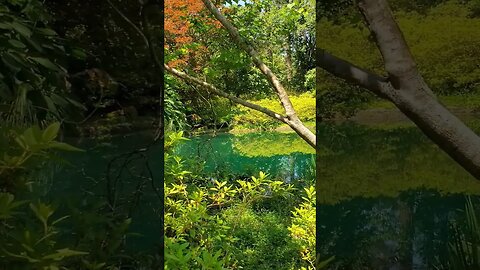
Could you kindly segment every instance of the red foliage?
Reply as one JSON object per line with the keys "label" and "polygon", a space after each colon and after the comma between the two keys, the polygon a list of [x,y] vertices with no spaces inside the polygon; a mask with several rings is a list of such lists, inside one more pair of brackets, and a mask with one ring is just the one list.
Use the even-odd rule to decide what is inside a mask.
{"label": "red foliage", "polygon": [[[215,26],[220,28],[220,23],[215,20],[210,19],[203,3],[201,0],[165,0],[165,23],[164,27],[165,31],[165,46],[169,51],[174,51],[196,41],[191,21],[193,18]],[[203,55],[205,52],[205,47],[203,47],[195,51],[190,51],[182,57],[167,63],[173,67],[185,65],[191,61],[200,51]],[[192,68],[196,68],[195,64]],[[194,61],[193,62],[198,63],[198,61]]]}

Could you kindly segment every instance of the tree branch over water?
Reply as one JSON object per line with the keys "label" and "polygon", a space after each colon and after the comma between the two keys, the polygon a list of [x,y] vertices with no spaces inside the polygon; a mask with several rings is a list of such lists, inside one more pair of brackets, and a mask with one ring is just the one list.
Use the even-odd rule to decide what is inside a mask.
{"label": "tree branch over water", "polygon": [[455,116],[442,104],[438,100],[419,72],[402,32],[395,20],[387,0],[359,0],[357,4],[383,58],[385,69],[389,75],[387,81],[377,76],[359,68],[345,61],[330,55],[321,50],[317,65],[336,76],[354,83],[367,89],[381,97],[391,101],[437,145],[460,165],[476,178],[480,180],[480,137]]}
{"label": "tree branch over water", "polygon": [[388,79],[376,74],[361,68],[349,62],[327,52],[321,48],[317,48],[317,55],[318,65],[325,70],[338,77],[368,89],[385,98],[384,92],[384,88],[388,86]]}
{"label": "tree branch over water", "polygon": [[[303,139],[312,147],[316,147],[316,135],[306,127],[298,117],[294,108],[285,89],[274,73],[271,70],[260,58],[259,53],[255,50],[253,46],[246,42],[240,34],[238,30],[216,7],[210,0],[202,0],[206,7],[225,28],[231,36],[232,40],[250,56],[257,67],[267,79],[276,93],[285,111],[286,117],[280,116],[278,113],[265,111],[265,107],[256,109],[265,113],[270,116],[287,124]],[[230,99],[231,100],[245,106],[246,102],[247,101]],[[185,79],[185,74],[181,76],[178,76],[180,74],[174,74],[178,77]],[[164,66],[166,70],[172,73],[173,69],[167,69],[168,66]],[[251,103],[248,107],[252,105],[259,106]],[[203,84],[204,82],[199,81],[198,83]],[[209,89],[213,92],[212,88]],[[204,87],[209,87],[204,85]],[[239,101],[244,103],[237,102]]]}
{"label": "tree branch over water", "polygon": [[206,82],[200,80],[185,73],[175,69],[165,64],[164,67],[166,71],[177,77],[181,79],[197,85],[217,95],[228,99],[234,102],[242,105],[249,108],[263,113],[284,123],[288,124],[289,119],[286,117],[276,112],[270,110],[264,107],[249,102],[227,93],[220,90],[214,86]]}

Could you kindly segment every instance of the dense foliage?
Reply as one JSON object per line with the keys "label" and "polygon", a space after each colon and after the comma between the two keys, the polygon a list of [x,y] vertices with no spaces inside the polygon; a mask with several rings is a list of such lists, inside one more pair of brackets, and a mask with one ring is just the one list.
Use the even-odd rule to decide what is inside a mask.
{"label": "dense foliage", "polygon": [[67,42],[59,37],[55,31],[50,28],[49,23],[51,17],[39,1],[10,1],[4,0],[0,8],[0,59],[0,119],[12,124],[21,125],[48,121],[54,119],[59,119],[73,108],[80,111],[84,107],[69,96],[69,84],[67,80],[66,65],[68,58],[83,58],[83,52],[75,47],[67,46]]}
{"label": "dense foliage", "polygon": [[[268,82],[252,62],[251,58],[232,41],[228,34],[205,8],[201,1],[167,1],[166,18],[166,59],[170,65],[186,71],[195,77],[205,80],[223,91],[242,98],[255,101],[259,99],[277,99]],[[314,4],[312,0],[290,1],[265,0],[261,1],[248,1],[243,4],[232,2],[220,6],[221,10],[238,29],[243,38],[255,47],[262,59],[273,71],[291,94],[299,94],[309,91],[314,91],[314,75],[313,70],[315,62],[314,55],[315,44],[314,23]],[[238,113],[232,105],[215,97],[204,89],[182,83],[177,79],[168,80],[167,88],[176,90],[185,106],[183,111],[187,116],[188,122],[194,127],[204,126],[209,127],[225,127],[235,123],[234,116]],[[178,24],[179,18],[188,18],[187,24]],[[308,114],[306,118],[313,118],[313,114]],[[309,103],[314,104],[313,98]]]}
{"label": "dense foliage", "polygon": [[[391,1],[395,9],[395,15],[420,70],[426,81],[436,94],[452,96],[461,95],[479,95],[480,75],[478,66],[480,39],[480,20],[475,14],[475,1],[465,4],[458,1],[434,1],[425,6],[418,1],[409,2],[399,1]],[[317,22],[317,36],[322,38],[317,38],[318,46],[361,67],[383,74],[382,61],[381,55],[372,40],[369,31],[358,16],[358,12],[354,8],[342,16],[336,17],[344,19],[337,20],[321,12]],[[322,115],[326,118],[332,117],[335,112],[341,112],[348,115],[357,108],[362,108],[365,103],[374,99],[369,93],[335,78],[320,69],[317,78],[317,90],[320,94],[319,105]]]}
{"label": "dense foliage", "polygon": [[[171,133],[167,139],[165,195],[166,199],[165,229],[166,233],[166,269],[313,269],[315,258],[315,191],[313,186],[302,187],[272,179],[264,173],[246,178],[232,178],[220,179],[197,172],[187,171],[189,162],[176,155],[174,151],[175,145],[184,139],[181,133]],[[300,202],[298,198],[304,192],[304,202],[297,206]]]}

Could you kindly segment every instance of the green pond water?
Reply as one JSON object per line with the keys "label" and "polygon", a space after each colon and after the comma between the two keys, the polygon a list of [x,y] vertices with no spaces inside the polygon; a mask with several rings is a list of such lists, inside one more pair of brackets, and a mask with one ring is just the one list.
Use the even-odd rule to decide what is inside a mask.
{"label": "green pond water", "polygon": [[[103,142],[97,140],[68,138],[66,142],[85,150],[85,152],[74,152],[62,153],[62,158],[71,164],[44,169],[44,180],[36,191],[43,197],[59,206],[58,215],[69,214],[70,205],[80,209],[80,216],[92,210],[93,206],[101,202],[114,202],[119,213],[129,213],[133,219],[129,231],[136,234],[126,238],[128,248],[136,251],[147,250],[156,248],[160,238],[159,199],[153,189],[151,181],[145,179],[152,173],[156,189],[162,185],[161,178],[163,149],[161,145],[153,145],[147,153],[130,154],[132,150],[145,147],[153,140],[152,133],[138,133],[122,136],[116,136]],[[176,152],[186,160],[201,163],[205,174],[217,177],[228,175],[248,176],[257,175],[261,171],[268,173],[273,177],[291,181],[311,177],[314,172],[314,150],[294,134],[276,133],[253,133],[237,136],[229,134],[207,135],[193,137],[176,148]],[[65,229],[76,226],[75,220],[64,222]]]}
{"label": "green pond water", "polygon": [[95,206],[108,202],[115,207],[115,212],[120,213],[123,217],[127,215],[133,219],[128,231],[134,234],[126,238],[126,245],[130,250],[139,251],[158,248],[161,224],[159,211],[161,198],[154,193],[154,188],[158,189],[162,184],[161,178],[163,167],[161,160],[163,153],[163,146],[158,144],[151,146],[149,152],[132,153],[133,150],[144,148],[152,142],[153,134],[147,132],[114,137],[105,141],[101,141],[90,139],[66,138],[65,142],[85,150],[85,152],[67,152],[61,154],[61,158],[68,163],[61,166],[45,168],[45,182],[41,183],[37,192],[47,200],[58,206],[58,215],[71,214],[72,207],[78,210],[77,216],[68,219],[62,223],[65,230],[75,231],[79,226],[92,227],[86,230],[96,230],[98,216],[94,217],[90,214],[95,212],[106,217],[110,215],[109,207],[100,207],[100,213]]}
{"label": "green pond water", "polygon": [[449,228],[452,220],[462,223],[466,218],[461,210],[465,208],[465,197],[470,194],[475,201],[480,193],[480,181],[475,180],[432,143],[416,127],[388,128],[372,128],[351,124],[334,126],[319,126],[317,131],[319,144],[317,182],[317,251],[324,258],[335,256],[331,269],[435,269],[443,260],[448,258],[447,243],[452,232]]}
{"label": "green pond water", "polygon": [[314,177],[314,158],[315,150],[302,140],[296,134],[290,133],[262,132],[264,133],[251,133],[240,135],[235,135],[226,133],[214,135],[204,135],[193,137],[181,145],[177,149],[177,154],[187,159],[198,161],[204,163],[203,170],[207,175],[222,175],[227,174],[245,176],[247,177],[257,175],[261,171],[267,173],[271,176],[289,182],[310,177]]}

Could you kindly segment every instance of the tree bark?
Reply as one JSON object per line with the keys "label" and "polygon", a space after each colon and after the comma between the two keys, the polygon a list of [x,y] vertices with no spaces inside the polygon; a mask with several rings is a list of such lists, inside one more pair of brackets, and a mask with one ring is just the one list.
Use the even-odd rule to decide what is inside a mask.
{"label": "tree bark", "polygon": [[319,49],[318,63],[320,67],[341,78],[348,80],[366,88],[381,97],[390,100],[436,144],[460,165],[476,178],[480,180],[480,137],[449,111],[439,102],[420,74],[401,31],[396,22],[386,0],[359,0],[358,5],[382,55],[388,76],[387,78],[366,71],[327,53],[323,50]]}

